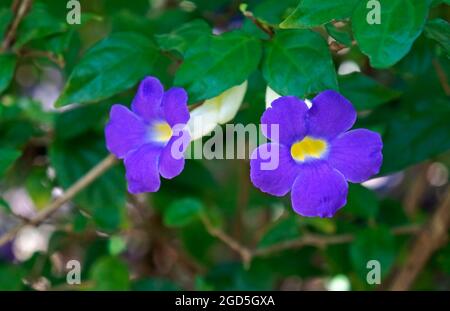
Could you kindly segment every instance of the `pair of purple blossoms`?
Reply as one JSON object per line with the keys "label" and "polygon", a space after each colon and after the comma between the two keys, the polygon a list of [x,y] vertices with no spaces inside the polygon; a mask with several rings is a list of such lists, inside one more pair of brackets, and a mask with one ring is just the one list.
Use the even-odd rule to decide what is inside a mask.
{"label": "pair of purple blossoms", "polygon": [[[359,183],[378,173],[382,163],[382,141],[379,134],[365,129],[350,130],[356,120],[356,112],[350,102],[335,91],[327,90],[316,96],[312,101],[313,105],[309,110],[305,102],[291,96],[279,97],[263,114],[261,118],[263,133],[272,142],[259,146],[253,153],[250,164],[250,175],[252,183],[263,192],[276,196],[283,196],[291,192],[292,206],[297,213],[304,216],[332,217],[346,202],[348,191],[348,182]],[[190,117],[187,105],[187,94],[183,88],[172,88],[164,92],[163,86],[156,78],[147,77],[141,83],[131,106],[131,111],[123,105],[115,105],[111,108],[110,119],[105,129],[107,147],[109,151],[124,161],[129,193],[156,192],[160,186],[160,176],[170,179],[180,174],[184,167],[185,161],[183,155],[190,141],[189,131],[185,127]],[[265,162],[275,149],[278,154],[278,164],[273,170],[264,169]],[[276,125],[278,132],[272,132]]]}

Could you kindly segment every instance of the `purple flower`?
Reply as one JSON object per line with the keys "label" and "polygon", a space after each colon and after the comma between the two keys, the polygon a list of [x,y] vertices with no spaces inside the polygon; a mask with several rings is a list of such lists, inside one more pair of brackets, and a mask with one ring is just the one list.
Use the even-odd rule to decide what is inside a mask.
{"label": "purple flower", "polygon": [[13,250],[13,242],[9,242],[2,246],[0,246],[0,262],[3,260],[9,262],[14,262],[15,258],[15,256]]}
{"label": "purple flower", "polygon": [[[349,130],[356,121],[356,112],[350,102],[338,93],[328,89],[316,96],[312,101],[313,105],[309,110],[305,103],[295,97],[288,96],[279,98],[272,103],[272,108],[268,108],[263,114],[261,120],[264,135],[272,141],[268,144],[262,145],[253,152],[251,163],[251,179],[254,185],[262,191],[277,196],[285,196],[290,190],[293,209],[300,215],[309,216],[332,217],[339,209],[345,205],[348,191],[348,182],[357,183],[365,181],[373,175],[378,173],[382,162],[382,141],[380,135],[366,129],[359,129]],[[277,149],[278,163],[277,168],[270,170],[263,168],[268,151],[270,154],[273,149]],[[278,124],[278,132],[273,131]]]}
{"label": "purple flower", "polygon": [[129,193],[156,192],[160,186],[160,175],[165,178],[170,179],[180,174],[184,167],[184,159],[183,154],[190,140],[189,134],[185,126],[190,117],[187,105],[187,94],[184,89],[174,87],[165,92],[159,80],[153,77],[146,77],[140,84],[138,91],[132,102],[131,111],[123,105],[113,105],[110,112],[110,119],[105,129],[106,143],[108,150],[119,158],[124,160]]}

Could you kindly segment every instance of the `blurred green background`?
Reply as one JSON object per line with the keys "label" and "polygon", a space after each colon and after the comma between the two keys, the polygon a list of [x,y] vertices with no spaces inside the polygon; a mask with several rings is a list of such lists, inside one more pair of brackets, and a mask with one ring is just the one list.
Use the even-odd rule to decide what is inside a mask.
{"label": "blurred green background", "polygon": [[[18,26],[11,41],[4,45],[12,24],[25,1],[2,0],[0,4],[0,40],[3,44],[0,56],[0,235],[32,219],[107,155],[103,132],[110,106],[115,103],[130,104],[138,82],[146,75],[158,76],[167,88],[183,80],[194,105],[248,79],[249,86],[242,106],[233,123],[257,124],[265,107],[265,91],[268,84],[280,94],[308,97],[326,88],[336,88],[354,104],[359,116],[356,126],[381,132],[384,143],[384,161],[381,174],[361,185],[351,184],[347,205],[331,219],[305,218],[292,212],[289,196],[278,198],[263,194],[249,182],[249,160],[188,160],[181,175],[170,181],[164,179],[160,192],[135,196],[128,195],[122,163],[114,166],[38,226],[26,225],[10,241],[0,248],[0,290],[7,290],[271,290],[362,290],[391,289],[408,260],[419,265],[422,260],[413,247],[414,238],[438,210],[444,232],[424,246],[423,252],[431,255],[417,270],[417,276],[402,289],[450,290],[450,247],[447,242],[450,151],[449,25],[447,21],[450,15],[448,1],[420,0],[411,7],[406,0],[395,0],[396,6],[382,23],[388,31],[369,34],[360,16],[351,12],[365,9],[365,1],[248,0],[245,15],[238,9],[242,1],[114,0],[81,1],[81,25],[67,25],[67,1],[34,0]],[[216,60],[237,44],[244,46],[253,42],[261,56],[257,69],[248,64],[249,59],[233,56]],[[189,56],[196,48],[203,57],[222,63],[206,75],[197,70]],[[367,264],[373,258],[381,263],[381,285],[367,284]],[[66,262],[77,259],[81,265],[81,284],[68,285]],[[210,33],[220,34],[236,29],[239,37],[228,46],[215,45]],[[282,30],[278,25],[289,16],[294,30]],[[197,82],[205,87],[200,93],[190,86]],[[315,31],[314,40],[306,40],[304,33]],[[300,48],[289,48],[289,42],[299,44]],[[184,65],[184,77],[177,69]],[[267,59],[270,48],[275,56]]]}

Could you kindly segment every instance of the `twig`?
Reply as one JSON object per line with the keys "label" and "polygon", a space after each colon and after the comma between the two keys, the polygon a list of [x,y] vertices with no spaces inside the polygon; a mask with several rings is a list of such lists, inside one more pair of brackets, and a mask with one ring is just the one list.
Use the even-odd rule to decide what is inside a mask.
{"label": "twig", "polygon": [[336,41],[332,41],[327,45],[329,45],[329,49],[334,52],[338,52],[346,48],[348,48],[347,46]]}
{"label": "twig", "polygon": [[[251,11],[247,11],[245,6],[241,8],[241,10],[242,14],[247,18],[253,22],[256,26],[269,35],[270,39],[274,36],[275,32],[272,26],[269,25],[265,23],[256,17],[254,15]],[[344,49],[349,47],[336,41],[333,41],[329,43],[329,48],[332,52],[336,52],[336,53]],[[352,42],[352,46],[357,44],[355,40],[354,39]]]}
{"label": "twig", "polygon": [[[212,224],[206,215],[202,215],[202,221],[209,234],[219,239],[231,249],[238,253],[243,261],[244,267],[248,268],[253,258],[267,256],[282,251],[292,249],[298,249],[307,246],[325,247],[329,245],[342,244],[348,243],[354,240],[354,236],[352,234],[330,235],[332,236],[313,234],[308,234],[296,239],[276,244],[263,248],[252,250],[238,242],[223,231]],[[413,224],[415,225],[410,225],[393,228],[391,231],[393,235],[407,235],[419,233],[422,227],[419,225]]]}
{"label": "twig", "polygon": [[250,250],[231,237],[220,229],[214,226],[206,215],[202,215],[201,219],[206,229],[210,235],[219,239],[231,249],[239,254],[243,262],[245,267],[248,267],[250,263],[252,258],[252,254]]}
{"label": "twig", "polygon": [[[0,50],[4,51],[8,50],[11,46],[12,42],[15,40],[16,34],[18,28],[20,23],[25,16],[28,12],[31,7],[33,0],[23,0],[18,7],[14,18],[8,29],[4,39]],[[13,12],[17,7],[17,2],[13,2]]]}
{"label": "twig", "polygon": [[298,239],[282,242],[263,248],[254,250],[254,256],[266,256],[278,252],[290,249],[297,249],[301,248],[305,246],[317,246],[322,248],[328,245],[341,244],[348,243],[352,241],[354,237],[350,234],[346,234],[331,236],[326,236],[309,234],[305,235]]}
{"label": "twig", "polygon": [[403,206],[404,206],[405,212],[412,219],[416,214],[423,196],[426,191],[427,187],[426,172],[430,164],[426,163],[422,165],[419,165],[415,171],[416,175],[414,179],[412,179],[409,189],[405,195]]}
{"label": "twig", "polygon": [[[253,252],[253,256],[266,256],[276,252],[278,252],[290,249],[296,249],[301,248],[305,246],[316,246],[322,248],[328,246],[328,245],[343,244],[351,242],[354,240],[354,236],[351,234],[344,234],[331,236],[311,234],[307,234],[297,239],[279,243],[265,248],[257,249]],[[410,225],[406,226],[398,227],[392,229],[392,235],[405,235],[418,233],[421,227],[417,225]]]}
{"label": "twig", "polygon": [[249,188],[250,186],[247,172],[246,161],[241,161],[243,167],[238,167],[240,176],[239,175],[238,191],[238,195],[236,207],[236,215],[235,219],[236,219],[234,226],[234,232],[233,236],[240,241],[242,235],[244,218],[244,213],[245,209],[248,204],[249,196]]}
{"label": "twig", "polygon": [[404,291],[409,289],[413,284],[416,278],[434,252],[443,245],[444,245],[448,238],[448,230],[450,223],[450,189],[447,189],[444,199],[432,216],[427,226],[422,230],[413,244],[408,255],[405,263],[401,268],[394,276],[390,285],[390,290],[399,291]]}
{"label": "twig", "polygon": [[261,21],[260,19],[256,18],[252,12],[246,10],[246,6],[242,6],[240,9],[242,13],[245,17],[249,19],[259,28],[264,32],[268,34],[271,38],[273,37],[275,32],[271,26]]}
{"label": "twig", "polygon": [[332,52],[336,52],[337,53],[342,50],[347,48],[351,48],[352,46],[356,46],[357,44],[356,40],[354,40],[352,41],[350,46],[347,46],[338,42],[333,40],[328,43],[329,48]]}
{"label": "twig", "polygon": [[104,173],[116,163],[116,157],[110,154],[103,160],[94,167],[85,175],[69,188],[67,190],[63,195],[52,202],[49,206],[42,210],[34,217],[25,222],[23,222],[10,230],[0,237],[0,247],[13,239],[16,235],[24,226],[29,225],[37,226],[43,222],[62,206],[62,205],[70,200]]}
{"label": "twig", "polygon": [[450,86],[449,86],[447,77],[445,72],[441,65],[437,59],[433,59],[432,62],[438,77],[441,85],[444,91],[447,96],[450,96]]}
{"label": "twig", "polygon": [[84,281],[80,284],[66,284],[68,283],[58,285],[53,287],[48,290],[52,291],[73,291],[88,290],[92,290],[93,287],[94,289],[95,283],[96,282],[89,280],[85,280],[87,281]]}
{"label": "twig", "polygon": [[11,10],[12,10],[14,14],[17,14],[17,12],[19,8],[20,2],[21,4],[21,0],[14,0],[11,6]]}

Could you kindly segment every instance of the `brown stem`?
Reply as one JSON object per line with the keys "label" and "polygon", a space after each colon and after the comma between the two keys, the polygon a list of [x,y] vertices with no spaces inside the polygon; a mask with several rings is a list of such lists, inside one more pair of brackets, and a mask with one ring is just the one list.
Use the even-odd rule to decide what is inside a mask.
{"label": "brown stem", "polygon": [[246,247],[242,245],[237,241],[220,229],[214,226],[209,219],[209,218],[202,214],[202,221],[206,229],[210,235],[219,239],[231,249],[239,254],[243,262],[245,267],[249,266],[252,256],[251,251]]}
{"label": "brown stem", "polygon": [[245,17],[249,19],[259,28],[266,33],[271,37],[275,36],[274,35],[274,31],[272,27],[264,23],[253,15],[253,13],[249,11],[245,11],[243,12],[242,12]]}
{"label": "brown stem", "polygon": [[390,285],[390,290],[399,291],[406,291],[412,286],[416,278],[434,252],[442,246],[444,245],[448,238],[448,230],[450,223],[450,189],[447,189],[444,199],[440,205],[433,214],[429,222],[418,235],[411,247],[408,255],[406,261],[394,276]]}
{"label": "brown stem", "polygon": [[415,178],[411,180],[411,184],[405,196],[403,205],[406,213],[412,219],[416,214],[420,204],[422,198],[426,191],[427,187],[426,172],[428,168],[429,164],[425,162],[425,164],[418,166],[414,172],[416,174]]}
{"label": "brown stem", "polygon": [[20,2],[21,4],[21,0],[14,0],[11,6],[11,10],[12,10],[14,14],[17,14],[17,12],[19,8]]}
{"label": "brown stem", "polygon": [[441,85],[444,91],[447,96],[450,96],[450,86],[449,86],[447,77],[445,72],[441,65],[437,59],[433,59],[432,62],[438,77]]}
{"label": "brown stem", "polygon": [[340,43],[336,41],[333,41],[328,44],[329,45],[329,49],[334,52],[338,52],[346,48],[347,48],[347,46]]}
{"label": "brown stem", "polygon": [[103,174],[117,162],[117,160],[114,156],[110,154],[103,160],[94,167],[85,175],[69,188],[67,190],[63,195],[52,202],[49,206],[42,210],[34,217],[25,222],[23,222],[10,230],[0,237],[0,247],[13,239],[16,235],[24,226],[29,225],[37,226],[43,222],[62,206],[65,203],[73,198],[81,191]]}
{"label": "brown stem", "polygon": [[[297,239],[283,242],[264,248],[260,249],[256,249],[253,253],[254,256],[266,256],[278,252],[290,249],[296,249],[301,248],[307,246],[311,246],[324,247],[329,245],[342,244],[348,243],[354,241],[354,236],[351,234],[345,234],[328,236],[322,235],[311,234],[307,234]],[[421,227],[417,225],[407,225],[409,226],[398,227],[392,229],[392,234],[397,235],[403,235],[414,234],[418,232]]]}
{"label": "brown stem", "polygon": [[17,30],[22,20],[28,12],[31,7],[33,0],[23,0],[18,6],[17,1],[13,3],[13,11],[18,7],[18,9],[16,9],[16,13],[14,18],[7,31],[0,50],[3,51],[7,51],[11,46],[15,39]]}
{"label": "brown stem", "polygon": [[348,243],[352,241],[354,237],[350,234],[345,234],[333,236],[323,236],[308,234],[298,239],[282,242],[274,245],[259,249],[254,250],[254,256],[266,256],[278,252],[290,249],[297,249],[301,248],[305,246],[313,246],[324,247],[327,245],[341,244]]}
{"label": "brown stem", "polygon": [[244,214],[247,204],[248,206],[249,194],[249,186],[250,188],[248,177],[246,163],[245,161],[241,161],[242,163],[242,167],[240,166],[238,167],[240,176],[239,175],[238,194],[236,208],[236,215],[235,219],[236,219],[234,226],[234,236],[237,240],[241,240],[244,223]]}
{"label": "brown stem", "polygon": [[[354,240],[354,236],[351,234],[344,234],[331,236],[311,234],[306,235],[294,240],[283,242],[264,248],[252,250],[238,242],[223,231],[212,224],[206,215],[202,215],[202,220],[205,227],[209,234],[219,239],[231,249],[239,254],[245,267],[248,268],[253,258],[267,256],[282,251],[292,249],[298,249],[307,246],[325,247],[329,245],[341,244],[348,243]],[[393,235],[408,235],[417,233],[423,228],[419,225],[413,224],[415,225],[410,225],[393,228],[391,231]]]}

